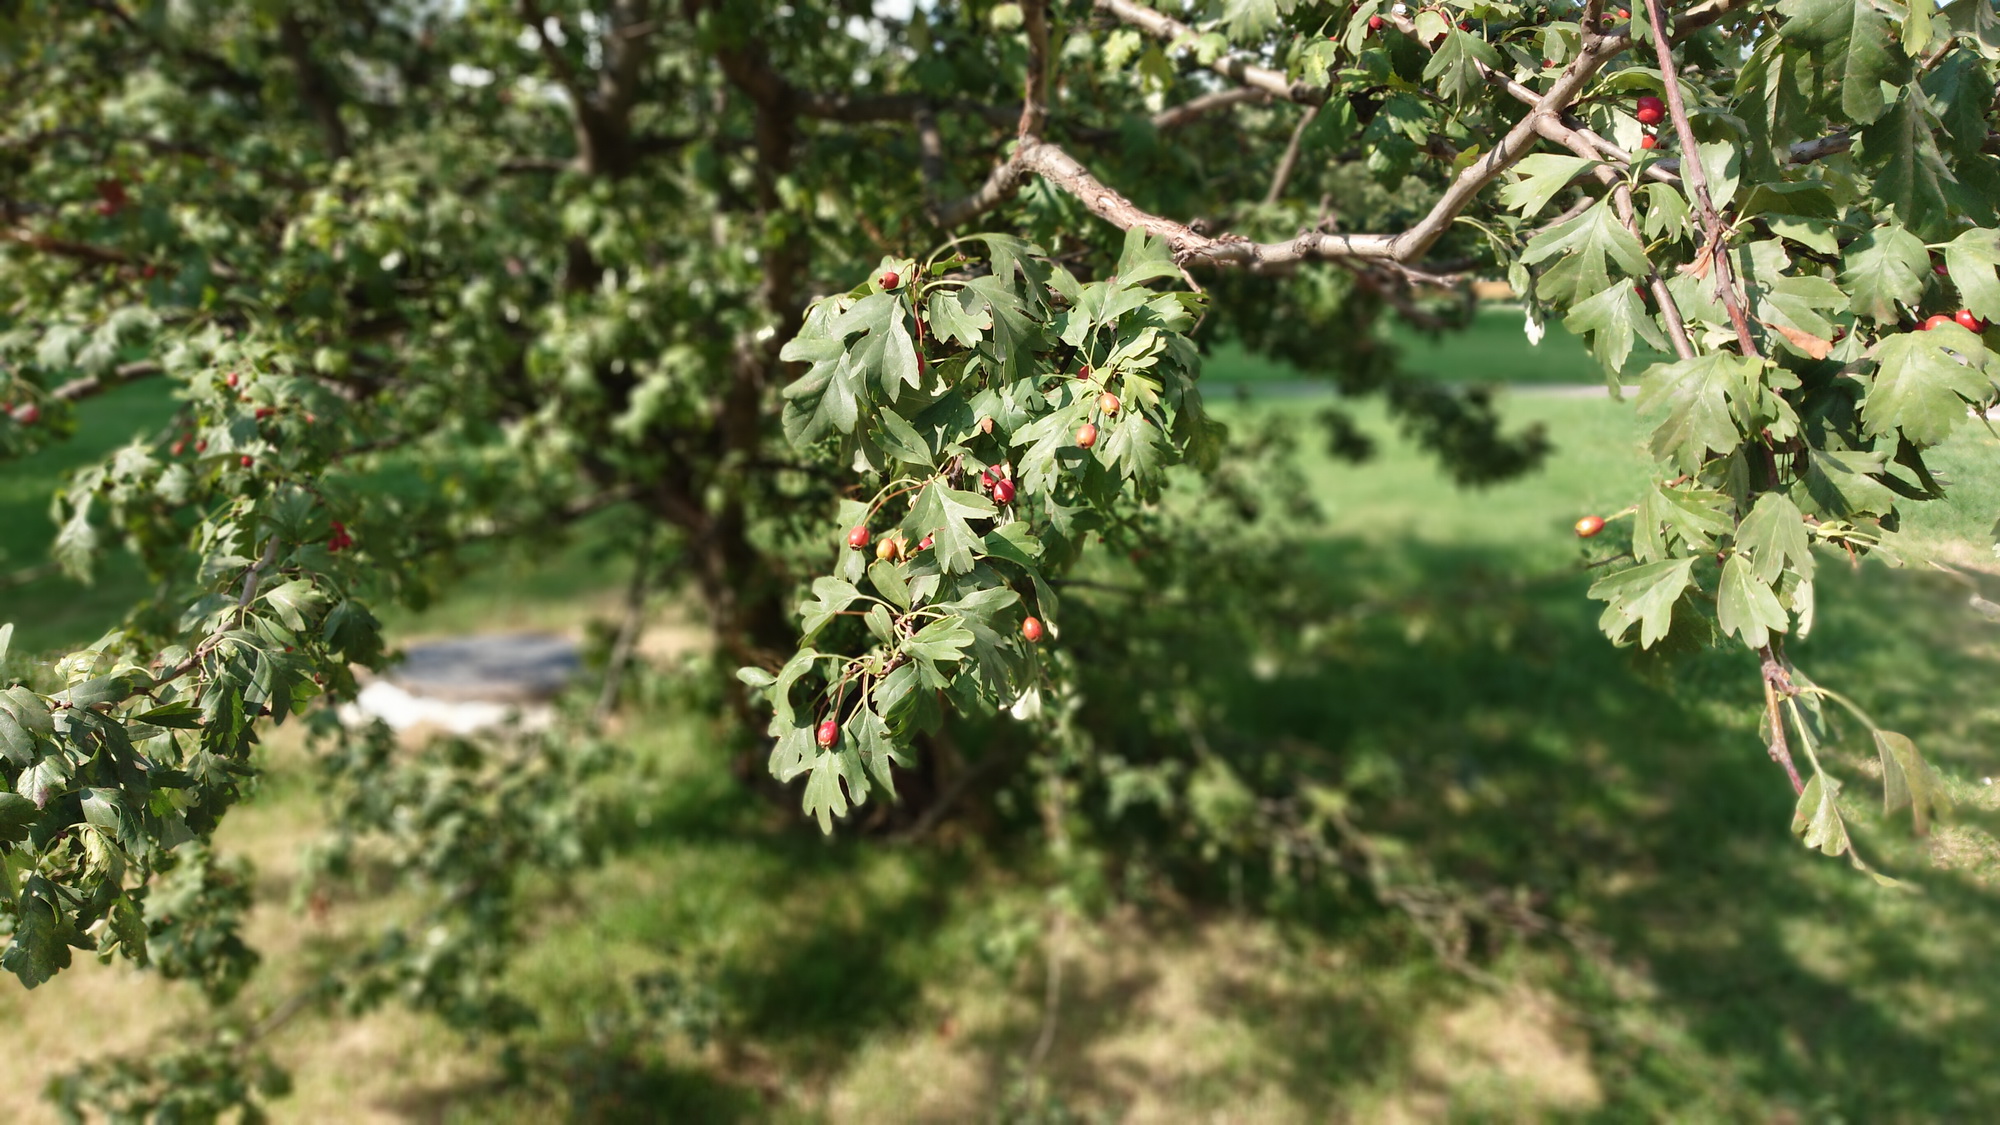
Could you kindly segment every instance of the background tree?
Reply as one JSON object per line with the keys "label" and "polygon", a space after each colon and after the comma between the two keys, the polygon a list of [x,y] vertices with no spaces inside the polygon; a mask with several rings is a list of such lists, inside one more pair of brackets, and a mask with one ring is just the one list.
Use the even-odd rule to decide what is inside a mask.
{"label": "background tree", "polygon": [[[793,781],[825,830],[880,788],[903,791],[902,824],[925,826],[998,771],[1031,767],[1049,830],[1107,778],[1088,727],[1172,710],[1172,698],[1107,699],[1127,653],[1096,642],[1062,583],[1099,542],[1147,582],[1241,591],[1269,567],[1196,534],[1213,517],[1162,497],[1185,464],[1245,510],[1276,453],[1262,434],[1229,435],[1201,409],[1201,349],[1231,339],[1386,401],[1463,481],[1488,481],[1537,463],[1545,437],[1503,432],[1490,400],[1408,379],[1368,329],[1385,312],[1436,328],[1464,322],[1468,279],[1496,275],[1588,340],[1614,385],[1637,373],[1662,472],[1622,518],[1594,596],[1614,642],[1742,645],[1756,654],[1771,754],[1790,775],[1807,844],[1852,858],[1833,779],[1819,764],[1826,700],[1857,708],[1790,665],[1782,640],[1812,627],[1815,545],[1861,554],[1904,505],[1943,494],[1922,455],[1996,392],[1986,318],[2000,318],[1992,120],[2000,22],[1989,3],[1709,0],[1679,10],[1450,1],[1421,8],[1240,3],[1165,12],[1131,2],[935,5],[892,17],[838,4],[135,4],[17,4],[0,21],[11,124],[0,141],[5,451],[61,439],[79,400],[132,378],[174,380],[180,411],[65,487],[56,560],[78,575],[113,545],[137,554],[155,586],[124,627],[90,648],[17,668],[0,708],[13,936],[1,962],[32,988],[85,948],[151,962],[226,997],[247,970],[223,873],[202,844],[248,784],[258,719],[312,709],[348,831],[407,832],[398,805],[442,793],[489,833],[482,849],[411,837],[405,867],[436,885],[452,957],[391,939],[331,988],[358,1005],[406,990],[466,1026],[503,1026],[520,1015],[480,983],[503,954],[525,864],[582,862],[589,849],[552,843],[590,818],[584,782],[607,764],[583,732],[397,762],[379,735],[338,731],[314,700],[346,698],[384,652],[368,601],[427,598],[469,543],[530,537],[614,505],[629,513],[648,568],[687,586],[716,633],[743,772]],[[234,1047],[177,1064],[100,1072],[65,1095],[207,1110],[255,1097]],[[1338,819],[1300,802],[1308,772],[1260,779],[1272,816],[1217,828],[1351,849]],[[1948,802],[1908,738],[1876,729],[1887,799],[1925,823]]]}

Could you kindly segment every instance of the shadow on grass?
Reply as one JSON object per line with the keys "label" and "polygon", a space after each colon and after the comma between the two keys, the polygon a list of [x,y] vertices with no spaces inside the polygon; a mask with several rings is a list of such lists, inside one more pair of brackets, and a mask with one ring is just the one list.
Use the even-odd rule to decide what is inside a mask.
{"label": "shadow on grass", "polygon": [[[1909,836],[1907,817],[1883,819],[1865,731],[1848,722],[1826,766],[1846,781],[1850,821],[1868,858],[1919,889],[1892,891],[1787,836],[1793,797],[1755,734],[1761,695],[1752,658],[1722,652],[1666,662],[1612,649],[1598,633],[1581,572],[1520,581],[1492,551],[1332,542],[1314,547],[1300,590],[1260,589],[1262,627],[1225,612],[1193,613],[1171,593],[1100,608],[1125,631],[1117,644],[1095,641],[1082,597],[1065,603],[1075,658],[1131,678],[1092,686],[1100,748],[1139,761],[1171,739],[1148,692],[1203,716],[1213,750],[1259,788],[1302,773],[1347,792],[1363,830],[1406,847],[1426,879],[1510,893],[1589,941],[1491,936],[1480,962],[1510,984],[1557,1000],[1591,1077],[1591,1097],[1551,1102],[1528,1075],[1480,1085],[1414,1062],[1437,1018],[1484,994],[1437,965],[1410,924],[1354,886],[1289,898],[1251,877],[1245,897],[1294,934],[1295,958],[1218,950],[1186,965],[1225,970],[1190,1002],[1255,1041],[1255,1053],[1199,1073],[1109,1046],[1155,1019],[1165,963],[1079,964],[1066,989],[1053,1077],[1059,1102],[1112,1113],[1153,1082],[1225,1110],[1242,1091],[1277,1083],[1294,1104],[1352,1117],[1397,1094],[1463,1120],[1974,1120],[2000,1115],[2000,1075],[1990,1046],[2000,1028],[2000,982],[1986,972],[2000,924],[1990,868]],[[936,1024],[930,991],[980,988],[978,944],[991,899],[1012,894],[1034,908],[1034,853],[1016,837],[916,849],[819,837],[744,795],[718,766],[674,777],[644,822],[626,827],[625,853],[645,857],[651,882],[593,916],[593,940],[709,948],[732,1056],[679,1120],[754,1120],[765,1097],[836,1083],[869,1043]],[[1915,573],[1854,575],[1825,567],[1818,632],[1792,652],[1807,671],[1917,739],[1940,769],[1960,782],[1990,773],[2000,711],[1984,703],[1999,660],[1956,588]],[[1036,1033],[1042,975],[1030,968],[989,978],[1012,995],[1011,1014],[961,1039],[985,1088],[970,1104],[1000,1106]],[[1205,909],[1160,910],[1139,939],[1169,944],[1201,929]],[[661,1070],[662,1098],[691,1077]]]}

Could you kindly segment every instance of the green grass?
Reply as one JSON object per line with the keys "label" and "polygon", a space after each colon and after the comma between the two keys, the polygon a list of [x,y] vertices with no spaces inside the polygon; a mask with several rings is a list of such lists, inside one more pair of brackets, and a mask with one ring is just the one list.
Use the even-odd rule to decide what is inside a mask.
{"label": "green grass", "polygon": [[[1489,382],[1520,384],[1602,384],[1603,369],[1559,322],[1550,324],[1541,345],[1530,347],[1523,332],[1523,313],[1516,305],[1481,305],[1470,328],[1462,332],[1429,334],[1387,317],[1378,325],[1378,335],[1399,347],[1402,365],[1410,371],[1450,383]],[[1293,367],[1248,354],[1233,343],[1217,347],[1204,366],[1204,382],[1230,384],[1299,380],[1308,377]]]}
{"label": "green grass", "polygon": [[[503,1088],[494,1058],[420,1022],[379,1015],[356,1027],[307,1019],[275,1043],[302,1087],[282,1114],[321,1121],[382,1114],[449,1120],[927,1121],[1060,1119],[1058,1109],[1114,1120],[1976,1121],[2000,1116],[2000,985],[1985,970],[1998,924],[1993,747],[2000,739],[1992,627],[1966,611],[1963,588],[1934,570],[1823,560],[1818,628],[1790,651],[1804,669],[1919,740],[1967,811],[1928,842],[1879,814],[1877,770],[1851,723],[1827,763],[1848,781],[1857,839],[1871,859],[1921,890],[1890,892],[1786,836],[1791,795],[1756,738],[1757,672],[1748,657],[1725,651],[1668,663],[1611,648],[1597,632],[1583,560],[1623,530],[1582,546],[1568,530],[1578,515],[1622,508],[1650,472],[1630,403],[1522,396],[1505,404],[1510,422],[1545,421],[1559,446],[1546,472],[1478,492],[1456,490],[1369,405],[1356,411],[1382,452],[1361,466],[1315,459],[1308,478],[1327,520],[1298,546],[1299,570],[1352,610],[1334,619],[1285,623],[1314,637],[1277,668],[1208,664],[1200,688],[1233,752],[1260,747],[1337,764],[1357,794],[1356,819],[1467,886],[1504,889],[1572,927],[1576,941],[1485,933],[1474,951],[1502,988],[1494,994],[1442,968],[1403,917],[1354,902],[1307,925],[1167,900],[1092,916],[1070,932],[1063,1013],[1041,1084],[1021,1081],[1018,1068],[1040,1027],[1044,855],[997,837],[955,831],[921,848],[819,836],[796,817],[773,813],[735,784],[704,723],[669,701],[642,701],[625,717],[624,740],[643,767],[613,861],[570,885],[537,891],[548,904],[516,979],[547,1017],[525,1048],[533,1083]],[[118,971],[83,968],[32,994],[0,994],[0,1017],[39,1050],[7,1086],[26,1094],[52,1059],[97,1049],[188,1005],[180,992],[114,989]],[[270,1003],[290,990],[282,953],[326,935],[280,905],[317,805],[296,758],[277,752],[272,785],[226,827],[225,846],[259,859],[263,900],[252,937],[277,952],[253,995]],[[396,618],[404,633],[476,627],[497,617],[573,621],[614,571],[578,546],[537,564],[508,564],[426,613]],[[1916,507],[1900,544],[1911,556],[1980,561],[2000,486],[1995,437],[1968,426],[1935,457],[1957,487],[1950,503]],[[713,989],[723,1034],[705,1050],[670,1036],[611,1052],[592,1033],[634,972],[684,967]],[[352,903],[326,925],[357,933],[373,915]],[[1287,413],[1284,403],[1224,407],[1225,417]]]}

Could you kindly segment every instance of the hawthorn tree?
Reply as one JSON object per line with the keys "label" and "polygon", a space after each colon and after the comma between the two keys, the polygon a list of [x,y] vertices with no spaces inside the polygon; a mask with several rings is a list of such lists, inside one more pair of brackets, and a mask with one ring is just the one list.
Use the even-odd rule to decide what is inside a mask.
{"label": "hawthorn tree", "polygon": [[[1209,419],[1198,382],[1204,348],[1227,339],[1385,400],[1461,481],[1480,483],[1534,466],[1547,439],[1503,430],[1491,400],[1408,378],[1370,328],[1384,314],[1443,329],[1465,321],[1469,280],[1504,276],[1525,299],[1531,336],[1556,314],[1654,416],[1658,477],[1597,539],[1604,632],[1615,643],[1743,646],[1765,691],[1767,748],[1798,795],[1795,831],[1828,855],[1853,855],[1821,747],[1830,700],[1875,730],[1889,806],[1910,805],[1919,831],[1948,801],[1914,746],[1793,666],[1783,642],[1812,628],[1815,551],[1870,552],[1903,506],[1943,495],[1923,453],[1996,396],[2000,185],[1992,132],[2000,24],[1990,0],[1708,0],[1688,6],[1486,2],[942,3],[888,15],[852,3],[499,3],[23,2],[0,12],[0,80],[13,111],[0,135],[0,452],[13,457],[71,433],[81,400],[137,378],[172,381],[176,413],[63,487],[54,560],[79,577],[111,548],[135,553],[154,582],[121,628],[84,650],[15,660],[0,706],[8,970],[33,988],[86,949],[190,977],[226,1000],[255,956],[236,937],[243,881],[207,842],[253,781],[258,724],[303,714],[321,733],[341,855],[359,837],[390,837],[407,874],[437,892],[423,932],[447,934],[443,952],[394,934],[323,988],[359,1008],[399,992],[469,1028],[525,1018],[491,983],[514,931],[522,870],[587,860],[588,780],[607,767],[585,712],[555,734],[397,757],[382,732],[342,732],[326,710],[385,656],[370,601],[427,598],[461,551],[616,510],[707,614],[731,679],[724,706],[764,739],[740,760],[787,783],[825,831],[883,789],[929,817],[979,779],[950,733],[969,718],[1010,710],[1052,776],[1092,768],[1075,716],[1110,706],[1065,652],[1064,577],[1094,550],[1126,553],[1154,574],[1253,575],[1197,541],[1162,489],[1190,471],[1226,502],[1260,444]],[[57,1084],[63,1104],[208,1116],[278,1089],[245,1049],[255,1028],[162,1057],[104,1065]],[[409,806],[450,810],[453,848],[404,815]],[[1306,814],[1286,832],[1338,831]]]}

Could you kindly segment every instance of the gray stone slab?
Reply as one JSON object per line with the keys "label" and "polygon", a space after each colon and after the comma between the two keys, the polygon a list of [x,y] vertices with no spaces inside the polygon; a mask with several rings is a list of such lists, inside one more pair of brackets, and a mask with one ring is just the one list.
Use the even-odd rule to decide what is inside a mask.
{"label": "gray stone slab", "polygon": [[386,678],[414,695],[443,700],[479,700],[511,702],[547,699],[559,692],[582,668],[576,643],[564,637],[544,634],[496,634],[434,640],[411,645]]}

